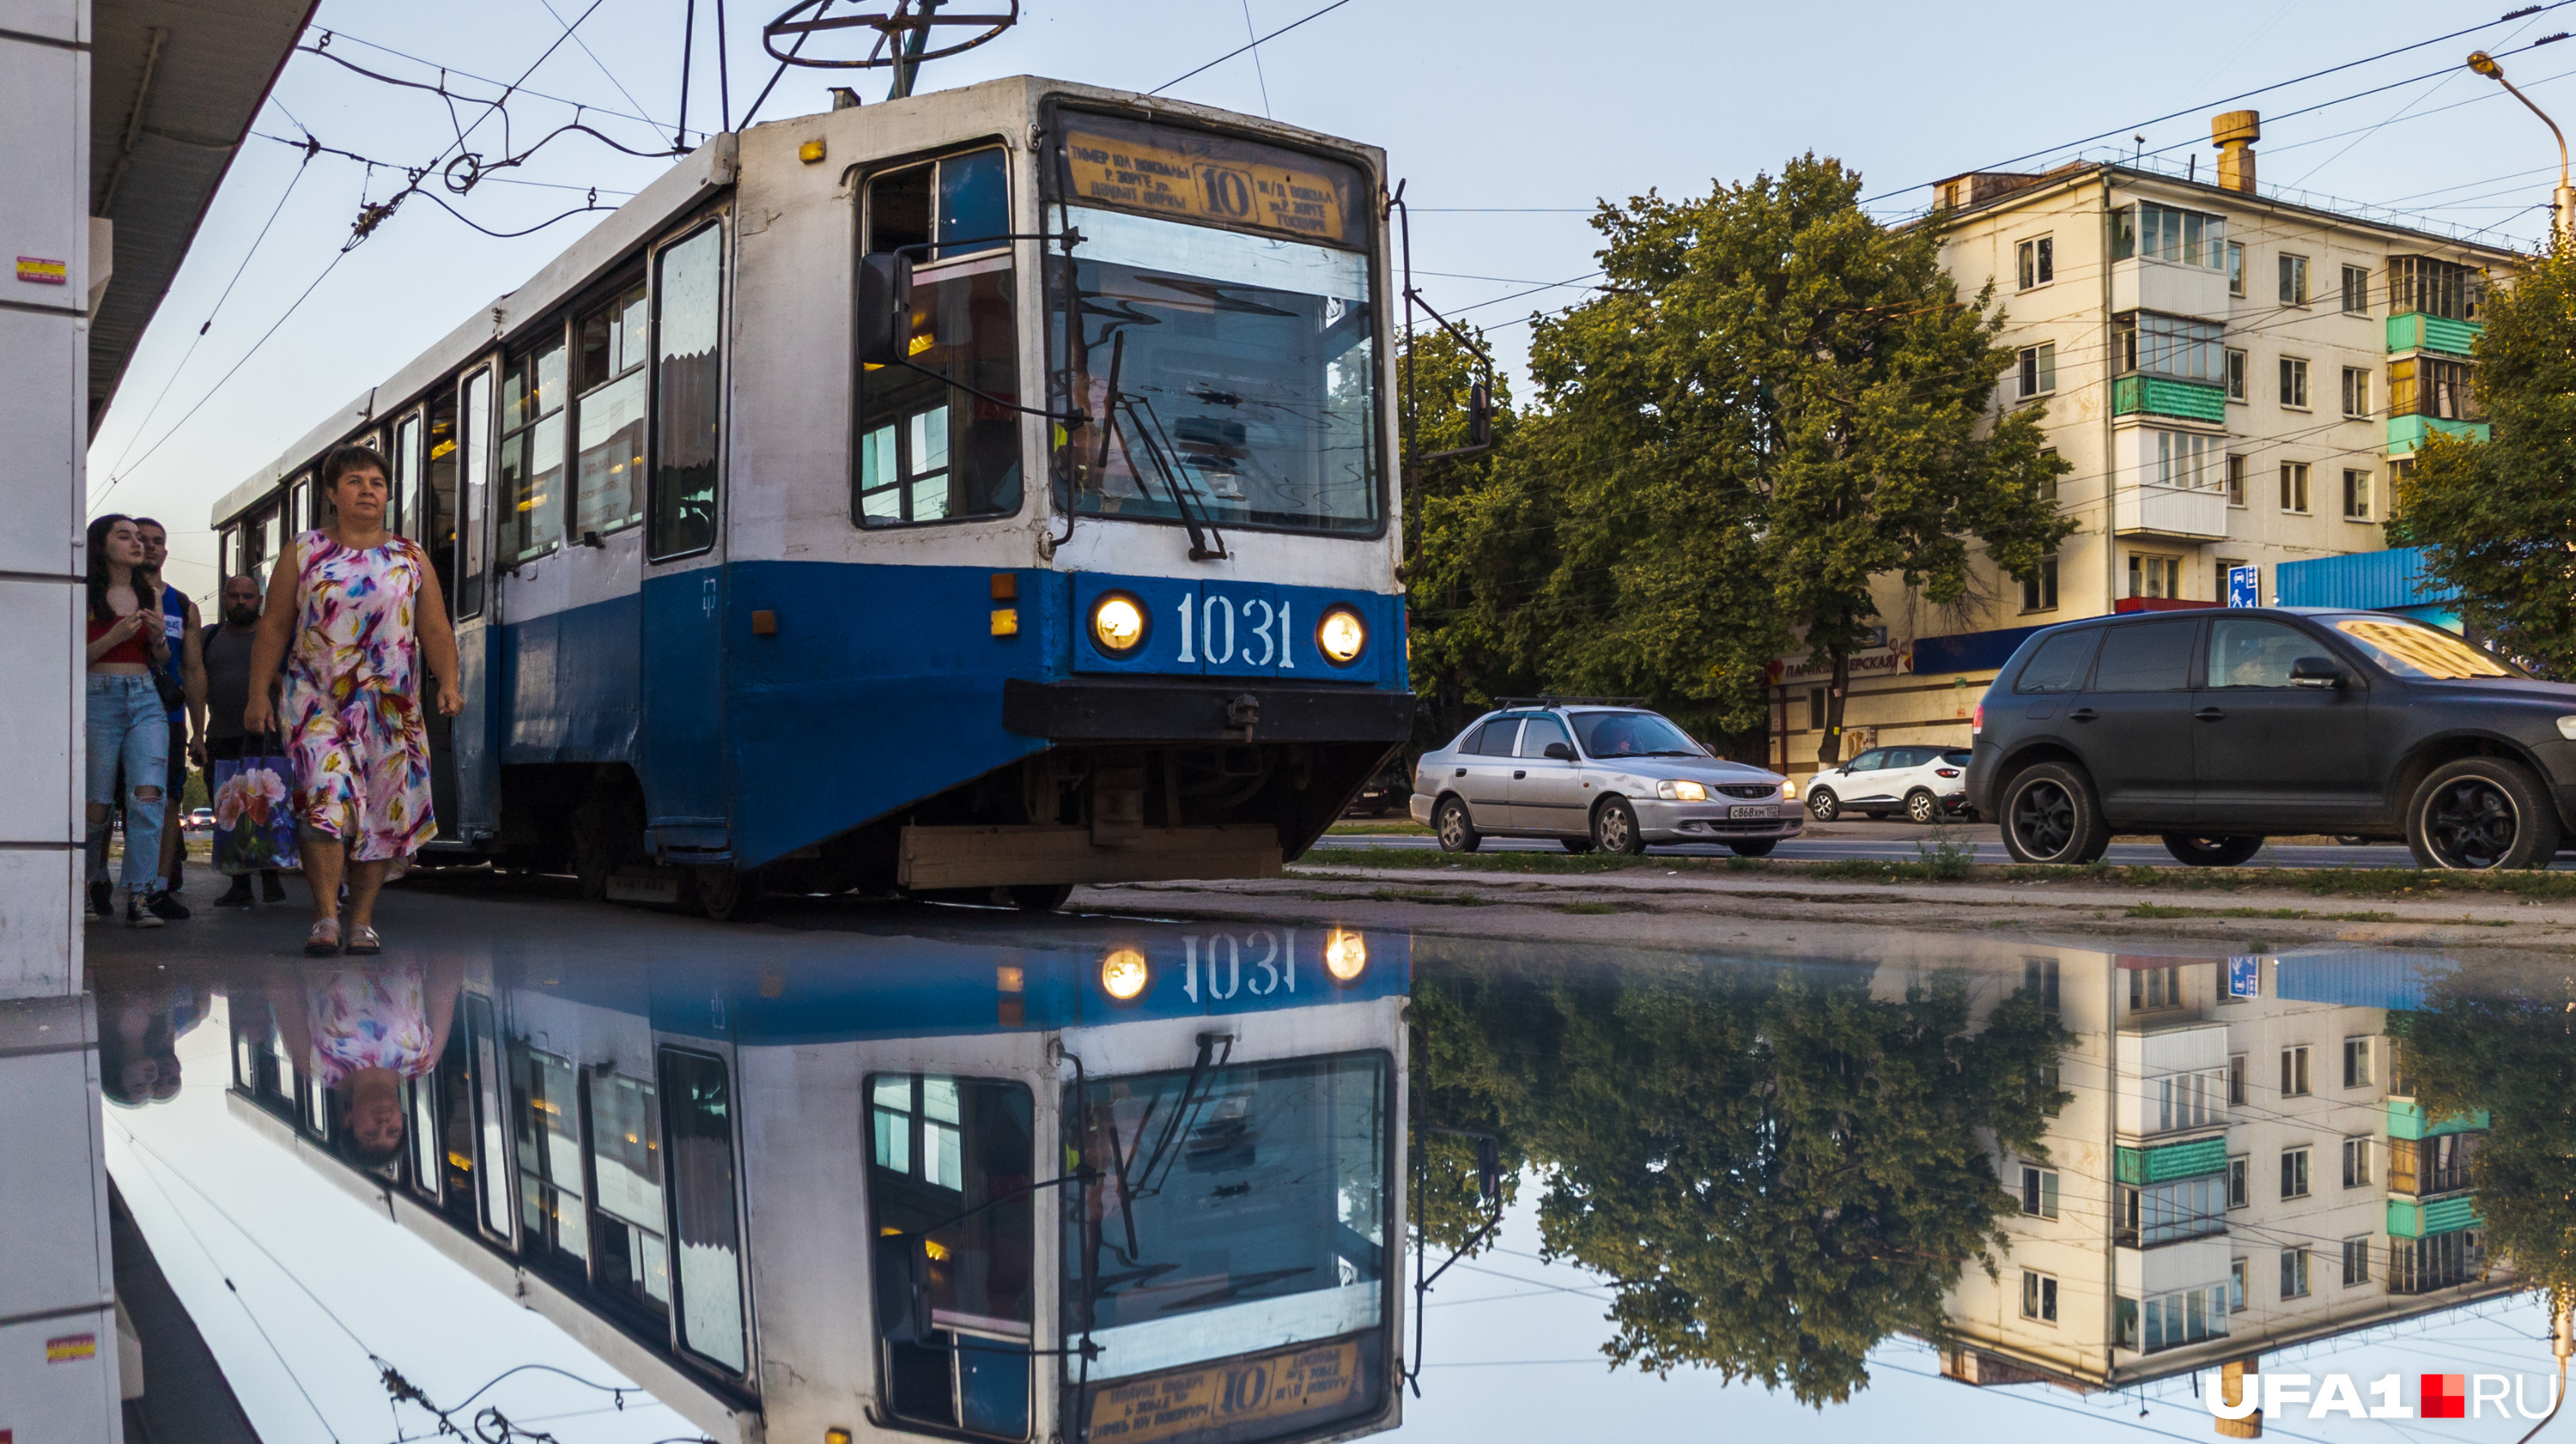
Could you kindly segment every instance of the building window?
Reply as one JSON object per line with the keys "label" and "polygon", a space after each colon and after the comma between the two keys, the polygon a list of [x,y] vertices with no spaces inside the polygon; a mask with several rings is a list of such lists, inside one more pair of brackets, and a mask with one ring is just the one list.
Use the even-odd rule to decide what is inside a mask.
{"label": "building window", "polygon": [[2389,258],[2389,299],[2392,316],[2415,312],[2457,320],[2478,320],[2481,312],[2484,272],[2476,268],[2420,255]]}
{"label": "building window", "polygon": [[2219,325],[2149,312],[2123,314],[2114,320],[2116,352],[2120,374],[2139,372],[2201,382],[2219,383],[2224,374],[2226,348],[2222,344],[2223,328]]}
{"label": "building window", "polygon": [[2342,310],[2347,314],[2368,315],[2370,309],[2368,297],[2369,272],[2366,268],[2346,265],[2341,268],[2342,286]]}
{"label": "building window", "polygon": [[2308,1197],[2310,1190],[2310,1150],[2304,1147],[2282,1151],[2280,1158],[2281,1188],[2280,1197],[2285,1200]]}
{"label": "building window", "polygon": [[2113,260],[2123,260],[2134,256],[2218,269],[2226,264],[2226,222],[2223,216],[2182,210],[2142,201],[2114,212]]}
{"label": "building window", "polygon": [[2249,400],[2248,355],[2244,348],[2225,348],[2225,386],[2228,399],[2233,402],[2244,403]]}
{"label": "building window", "polygon": [[2344,469],[2342,473],[2342,514],[2346,520],[2369,522],[2373,517],[2371,491],[2372,473],[2366,470]]}
{"label": "building window", "polygon": [[2307,1297],[2310,1292],[2310,1251],[2303,1247],[2284,1248],[2280,1255],[2280,1298],[2287,1299]]}
{"label": "building window", "polygon": [[2391,1239],[2387,1286],[2389,1293],[2408,1296],[2467,1283],[2483,1274],[2483,1230],[2468,1229],[2411,1240]]}
{"label": "building window", "polygon": [[2372,1039],[2364,1036],[2343,1040],[2343,1087],[2347,1089],[2367,1087],[2373,1083],[2372,1052]]}
{"label": "building window", "polygon": [[2196,433],[2157,430],[2153,432],[2155,441],[2154,484],[2174,489],[2215,490],[2222,484],[2221,465],[2223,438]]}
{"label": "building window", "polygon": [[[2180,562],[2178,558],[2132,553],[2129,559],[2129,597],[2178,598],[2180,594]],[[2132,972],[2132,997],[2137,997],[2138,975]],[[2144,970],[2178,972],[2178,969]]]}
{"label": "building window", "polygon": [[2279,400],[2281,405],[2288,408],[2305,410],[2310,408],[2309,387],[2309,363],[2303,358],[2283,357],[2279,361]]}
{"label": "building window", "polygon": [[2243,1312],[2247,1306],[2246,1296],[2247,1292],[2248,1260],[2241,1258],[2231,1260],[2228,1303],[2229,1312]]}
{"label": "building window", "polygon": [[2279,301],[2281,305],[2304,307],[2310,303],[2308,258],[2284,253],[2278,259],[2279,285]]}
{"label": "building window", "polygon": [[2474,388],[2475,364],[2426,356],[2414,356],[2391,362],[2390,412],[2392,416],[2419,415],[2449,420],[2476,421],[2485,415],[2477,401]]}
{"label": "building window", "polygon": [[2027,399],[2053,392],[2055,388],[2054,342],[2021,349],[2018,355],[2018,399]]}
{"label": "building window", "polygon": [[2303,1096],[2310,1094],[2309,1050],[2305,1045],[2282,1050],[2280,1057],[2280,1096],[2284,1098]]}
{"label": "building window", "polygon": [[2228,291],[2231,296],[2242,297],[2247,296],[2246,265],[2244,248],[2241,243],[2230,241],[2225,244],[2225,267],[2228,279]]}
{"label": "building window", "polygon": [[2026,1164],[2021,1167],[2021,1189],[2022,1211],[2025,1215],[2048,1219],[2059,1217],[2059,1176],[2058,1171],[2038,1168]]}
{"label": "building window", "polygon": [[2370,390],[2371,372],[2365,368],[2342,368],[2341,395],[2343,414],[2348,418],[2367,418],[2371,415]]}
{"label": "building window", "polygon": [[2119,1214],[2114,1241],[2126,1247],[2147,1247],[2225,1232],[2225,1181],[2222,1175],[2211,1175],[2119,1190]]}
{"label": "building window", "polygon": [[2279,467],[2280,493],[2280,509],[2285,512],[2306,514],[2309,510],[2309,463],[2285,462]]}
{"label": "building window", "polygon": [[2250,1155],[2237,1155],[2229,1159],[2227,1169],[2227,1184],[2228,1208],[2235,1209],[2250,1207],[2249,1177],[2250,1173]]}
{"label": "building window", "polygon": [[2225,459],[2225,471],[2226,489],[2229,505],[2233,507],[2242,508],[2246,506],[2246,480],[2247,458],[2239,454],[2228,454]]}
{"label": "building window", "polygon": [[1826,704],[1827,696],[1826,689],[1820,687],[1811,689],[1808,697],[1809,731],[1822,731],[1826,725],[1827,708]]}
{"label": "building window", "polygon": [[2024,989],[2032,994],[2052,1017],[2060,1012],[2060,961],[2054,958],[2026,958]]}
{"label": "building window", "polygon": [[2367,1186],[2371,1183],[2371,1139],[2367,1137],[2356,1137],[2343,1140],[2342,1151],[2343,1186],[2347,1188]]}
{"label": "building window", "polygon": [[2478,1155],[2478,1140],[2487,1136],[2481,1133],[2439,1133],[2427,1139],[2397,1138],[2388,1139],[2388,1191],[2412,1198],[2429,1198],[2438,1193],[2456,1193],[2469,1186],[2469,1161]]}
{"label": "building window", "polygon": [[2365,1236],[2342,1240],[2342,1282],[2345,1287],[2365,1285],[2370,1281],[2369,1257],[2370,1253],[2370,1237]]}
{"label": "building window", "polygon": [[2026,612],[2055,610],[2059,604],[2058,589],[2059,563],[2057,555],[2041,557],[2037,570],[2022,579],[2022,610]]}
{"label": "building window", "polygon": [[2243,1106],[2247,1100],[2246,1075],[2247,1054],[2236,1054],[2230,1056],[2228,1072],[2228,1100],[2231,1106]]}
{"label": "building window", "polygon": [[2133,1324],[2129,1311],[2140,1307],[2121,1299],[2114,1332],[2118,1342],[2150,1353],[2212,1338],[2227,1337],[2230,1285],[2225,1282],[2144,1299],[2141,1320]]}
{"label": "building window", "polygon": [[2019,242],[2017,249],[2017,280],[2019,289],[2025,290],[2050,283],[2053,279],[2053,237],[2045,236]]}
{"label": "building window", "polygon": [[2022,1274],[2022,1294],[2021,1311],[2024,1318],[2047,1323],[2056,1323],[2058,1315],[2058,1281],[2052,1276],[2024,1270]]}

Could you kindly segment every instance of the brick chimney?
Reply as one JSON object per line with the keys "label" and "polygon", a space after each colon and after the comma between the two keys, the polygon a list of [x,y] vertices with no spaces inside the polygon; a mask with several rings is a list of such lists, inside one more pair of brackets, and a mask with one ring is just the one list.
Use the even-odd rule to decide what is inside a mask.
{"label": "brick chimney", "polygon": [[2251,145],[2260,138],[2259,111],[2245,110],[2218,114],[2212,120],[2212,134],[2219,151],[2217,166],[2218,184],[2224,188],[2250,193],[2256,190],[2256,154]]}

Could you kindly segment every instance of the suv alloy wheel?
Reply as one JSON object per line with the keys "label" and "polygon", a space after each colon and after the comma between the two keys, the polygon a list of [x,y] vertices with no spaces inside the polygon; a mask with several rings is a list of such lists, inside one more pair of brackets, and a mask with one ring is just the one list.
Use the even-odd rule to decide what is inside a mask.
{"label": "suv alloy wheel", "polygon": [[2493,757],[2470,757],[2438,767],[2417,789],[2406,813],[2406,839],[2418,866],[2429,869],[2464,870],[2546,868],[2557,852],[2561,831],[2558,816],[2546,792],[2525,768],[2516,763]]}
{"label": "suv alloy wheel", "polygon": [[2077,768],[2058,762],[2041,762],[2021,771],[2003,788],[2001,823],[2007,850],[2017,862],[2048,864],[2089,864],[2099,860],[2109,845],[2110,835],[2089,780]]}
{"label": "suv alloy wheel", "polygon": [[2233,867],[2253,857],[2261,849],[2263,838],[2257,835],[2197,835],[2165,832],[2160,838],[2170,854],[2178,861],[2189,866]]}
{"label": "suv alloy wheel", "polygon": [[1918,824],[1929,825],[1941,820],[1943,810],[1938,801],[1929,790],[1917,789],[1906,798],[1906,811],[1910,820]]}
{"label": "suv alloy wheel", "polygon": [[1830,789],[1816,789],[1811,791],[1807,801],[1808,810],[1817,822],[1826,823],[1833,821],[1840,811],[1839,801]]}

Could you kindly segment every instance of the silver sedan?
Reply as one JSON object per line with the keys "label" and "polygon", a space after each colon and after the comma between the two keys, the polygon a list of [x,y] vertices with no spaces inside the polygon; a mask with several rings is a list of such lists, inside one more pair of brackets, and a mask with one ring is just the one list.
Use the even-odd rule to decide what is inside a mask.
{"label": "silver sedan", "polygon": [[1423,756],[1416,768],[1411,815],[1434,829],[1444,851],[1475,851],[1485,836],[1555,837],[1571,852],[1641,852],[1650,844],[1723,843],[1742,856],[1760,856],[1803,829],[1804,811],[1790,800],[1781,774],[1713,756],[1660,714],[1629,707],[1533,704],[1481,716],[1447,746]]}

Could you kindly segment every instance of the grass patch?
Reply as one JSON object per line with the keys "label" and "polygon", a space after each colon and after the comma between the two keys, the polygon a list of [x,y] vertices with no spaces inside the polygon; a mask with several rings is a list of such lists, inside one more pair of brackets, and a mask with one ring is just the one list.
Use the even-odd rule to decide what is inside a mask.
{"label": "grass patch", "polygon": [[1340,821],[1329,825],[1327,832],[1334,835],[1402,835],[1425,836],[1431,835],[1431,828],[1406,820],[1391,820]]}
{"label": "grass patch", "polygon": [[1577,915],[1605,915],[1617,913],[1619,909],[1612,904],[1596,902],[1577,902],[1562,905],[1558,908],[1560,912]]}
{"label": "grass patch", "polygon": [[[1334,848],[1326,865],[1338,869],[1435,869],[1493,874],[1584,876],[1636,872],[1709,877],[1760,869],[1775,877],[1874,883],[1945,881],[2146,888],[2185,893],[2284,891],[2319,897],[2406,901],[2508,896],[2536,902],[2576,901],[2576,871],[2434,872],[2409,869],[2118,866],[1973,865],[1960,869],[1955,861],[1937,856],[1920,861],[1842,859],[1820,862],[1735,857],[1507,852],[1429,855],[1405,848]],[[2351,920],[2379,920],[2355,914]]]}
{"label": "grass patch", "polygon": [[2320,913],[2307,909],[2234,907],[2213,909],[2142,903],[2128,908],[2123,916],[2134,918],[2205,918],[2345,921],[2350,922],[2396,922],[2398,917],[2394,912],[2380,911],[2333,912]]}

